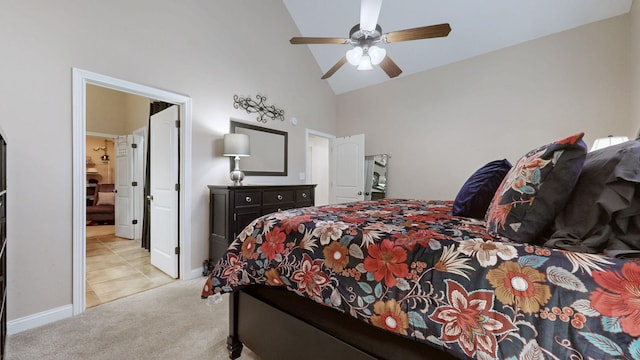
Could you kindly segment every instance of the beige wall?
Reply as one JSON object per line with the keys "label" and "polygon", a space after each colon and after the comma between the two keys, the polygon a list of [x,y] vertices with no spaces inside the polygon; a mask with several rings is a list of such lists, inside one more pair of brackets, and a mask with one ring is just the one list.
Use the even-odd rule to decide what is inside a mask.
{"label": "beige wall", "polygon": [[86,94],[86,130],[89,132],[117,135],[125,134],[125,122],[127,111],[126,105],[127,94],[117,91],[97,86],[87,85]]}
{"label": "beige wall", "polygon": [[[269,103],[285,109],[286,122],[271,122],[265,126],[289,132],[289,178],[251,179],[256,183],[260,181],[298,182],[298,174],[304,171],[304,127],[335,134],[336,99],[328,85],[320,80],[321,72],[307,48],[290,46],[288,39],[299,32],[281,2],[202,0],[171,1],[167,0],[61,1],[35,0],[26,1],[4,0],[0,17],[0,41],[4,49],[0,68],[1,126],[7,134],[10,146],[8,188],[8,237],[10,252],[8,263],[8,318],[12,320],[70,304],[72,295],[72,91],[71,74],[74,67],[186,95],[193,99],[192,168],[192,218],[191,223],[193,266],[199,268],[207,255],[208,209],[207,184],[228,184],[229,159],[214,155],[214,146],[228,129],[230,117],[254,122],[254,117],[233,108],[233,95],[266,95]],[[41,161],[43,148],[56,156],[55,161]],[[295,128],[287,120],[295,115],[300,123]]]}
{"label": "beige wall", "polygon": [[388,153],[393,155],[389,171],[392,178],[388,196],[430,199],[453,199],[468,176],[481,166],[492,160],[506,158],[514,162],[529,149],[584,130],[586,143],[590,146],[595,138],[613,134],[632,136],[629,124],[629,16],[615,18],[536,40],[433,70],[395,80],[378,86],[338,95],[338,110],[339,136],[365,132],[367,154]]}
{"label": "beige wall", "polygon": [[631,121],[633,138],[639,135],[640,125],[640,1],[636,0],[633,1],[629,17],[630,17],[630,25],[631,71],[631,95],[630,99],[631,109]]}
{"label": "beige wall", "polygon": [[148,127],[150,108],[150,103],[151,99],[131,94],[126,94],[125,103],[125,107],[126,111],[124,128],[125,134],[132,134],[135,130]]}
{"label": "beige wall", "polygon": [[87,122],[86,127],[87,132],[93,132],[114,135],[123,135],[132,134],[134,130],[147,126],[149,117],[149,104],[151,100],[147,98],[115,90],[93,85],[87,85],[86,96],[86,110],[87,114],[86,119]]}

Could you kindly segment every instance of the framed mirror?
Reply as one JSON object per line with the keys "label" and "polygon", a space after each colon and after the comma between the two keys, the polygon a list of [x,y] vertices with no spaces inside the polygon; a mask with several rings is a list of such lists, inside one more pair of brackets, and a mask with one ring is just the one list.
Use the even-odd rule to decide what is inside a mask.
{"label": "framed mirror", "polygon": [[386,197],[387,188],[388,166],[388,162],[390,155],[386,154],[373,155],[365,156],[365,200],[378,200]]}
{"label": "framed mirror", "polygon": [[[288,166],[288,134],[287,132],[266,128],[232,120],[230,123],[230,133],[241,133],[249,136],[250,149],[251,155],[240,160],[240,169],[248,176],[287,176]],[[234,169],[234,159],[230,158],[230,171]]]}

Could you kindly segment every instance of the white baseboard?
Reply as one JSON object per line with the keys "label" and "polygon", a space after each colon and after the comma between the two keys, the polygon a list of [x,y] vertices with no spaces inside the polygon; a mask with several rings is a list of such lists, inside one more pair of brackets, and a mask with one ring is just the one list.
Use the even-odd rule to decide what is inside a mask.
{"label": "white baseboard", "polygon": [[10,335],[24,331],[44,325],[73,316],[73,308],[71,304],[69,304],[34,314],[26,316],[25,317],[13,320],[7,322],[7,334]]}
{"label": "white baseboard", "polygon": [[184,277],[183,280],[188,280],[195,279],[200,277],[204,279],[204,278],[202,274],[203,270],[202,268],[197,268],[199,269],[192,269],[190,274],[188,274],[188,277]]}
{"label": "white baseboard", "polygon": [[[60,320],[74,316],[73,315],[73,306],[69,304],[27,316],[7,322],[7,334],[10,335],[38,327]],[[190,273],[181,280],[189,280],[199,278],[203,278],[202,273],[202,268],[195,269],[192,269]]]}

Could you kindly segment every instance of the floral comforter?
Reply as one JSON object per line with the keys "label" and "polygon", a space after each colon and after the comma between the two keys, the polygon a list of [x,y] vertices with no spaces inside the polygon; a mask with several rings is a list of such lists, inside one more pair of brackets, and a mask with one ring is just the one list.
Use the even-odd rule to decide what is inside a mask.
{"label": "floral comforter", "polygon": [[203,296],[234,291],[251,283],[284,286],[290,290],[386,330],[439,347],[460,358],[496,359],[640,359],[640,262],[514,243],[502,238],[494,238],[487,233],[483,222],[451,215],[452,202],[385,199],[340,205],[295,209],[271,214],[257,219],[244,229],[212,271],[203,290]]}

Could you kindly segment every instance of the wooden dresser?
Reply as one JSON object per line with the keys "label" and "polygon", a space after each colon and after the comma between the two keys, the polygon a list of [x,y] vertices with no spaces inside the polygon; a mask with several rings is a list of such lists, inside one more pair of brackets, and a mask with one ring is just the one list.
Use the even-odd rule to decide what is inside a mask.
{"label": "wooden dresser", "polygon": [[288,209],[312,206],[314,205],[315,185],[245,185],[241,186],[209,185],[210,193],[210,225],[209,248],[209,261],[215,263],[226,250],[228,246],[249,223],[260,216],[274,212]]}

